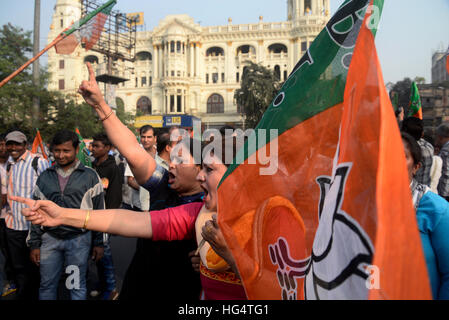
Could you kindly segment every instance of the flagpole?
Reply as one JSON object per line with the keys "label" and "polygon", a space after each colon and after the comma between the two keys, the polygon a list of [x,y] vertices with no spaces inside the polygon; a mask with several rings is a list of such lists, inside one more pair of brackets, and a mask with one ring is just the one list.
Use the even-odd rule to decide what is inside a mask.
{"label": "flagpole", "polygon": [[42,55],[47,51],[50,49],[65,38],[66,38],[66,34],[62,33],[60,34],[59,34],[57,38],[56,38],[41,51],[35,56],[29,60],[23,65],[18,69],[3,80],[0,83],[0,88],[20,73],[27,67],[35,61]]}
{"label": "flagpole", "polygon": [[115,5],[118,0],[109,0],[108,2],[101,6],[97,9],[86,16],[86,17],[79,21],[77,25],[73,24],[60,33],[56,38],[41,51],[35,56],[28,61],[18,69],[6,78],[0,82],[0,88],[2,87],[13,78],[23,71],[27,67],[35,61],[47,51],[78,29],[83,25],[88,22],[91,18],[97,14],[105,8],[111,5]]}

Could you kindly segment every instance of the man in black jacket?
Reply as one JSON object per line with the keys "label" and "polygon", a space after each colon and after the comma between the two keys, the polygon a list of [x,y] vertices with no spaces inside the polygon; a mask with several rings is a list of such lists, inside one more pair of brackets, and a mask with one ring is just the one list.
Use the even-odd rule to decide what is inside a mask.
{"label": "man in black jacket", "polygon": [[[93,136],[92,148],[92,152],[95,159],[93,163],[93,167],[100,176],[105,192],[105,197],[106,209],[116,209],[121,207],[122,199],[122,186],[123,178],[113,156],[109,154],[111,150],[112,145],[107,135],[103,133]],[[96,263],[100,282],[99,290],[94,290],[98,292],[90,292],[94,297],[99,292],[103,292],[103,299],[108,300],[115,300],[118,296],[116,285],[115,275],[111,251],[107,235],[105,233],[104,244],[104,255],[102,259]]]}
{"label": "man in black jacket", "polygon": [[[65,285],[70,291],[72,300],[86,300],[86,276],[89,254],[93,238],[94,245],[93,258],[99,260],[103,255],[103,238],[102,233],[88,231],[83,229],[65,226],[54,227],[48,228],[32,225],[28,244],[31,248],[30,257],[33,263],[39,266],[41,277],[39,293],[39,300],[55,300],[57,296],[58,283],[64,266],[68,266],[64,271],[69,274]],[[86,167],[76,158],[79,148],[79,139],[74,132],[63,130],[55,135],[52,142],[52,149],[56,162],[54,166],[49,168],[40,175],[36,183],[36,187],[34,191],[34,199],[48,199],[65,208],[72,208],[92,210],[104,209],[104,191],[100,180],[97,174],[93,169]]]}

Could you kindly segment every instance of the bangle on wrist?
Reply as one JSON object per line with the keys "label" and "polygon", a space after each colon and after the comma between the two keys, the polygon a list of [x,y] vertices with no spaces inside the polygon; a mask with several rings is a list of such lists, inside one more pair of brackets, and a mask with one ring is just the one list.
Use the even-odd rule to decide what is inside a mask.
{"label": "bangle on wrist", "polygon": [[87,210],[87,212],[84,223],[83,228],[84,229],[88,228],[87,227],[88,222],[90,217],[91,210]]}
{"label": "bangle on wrist", "polygon": [[100,119],[102,122],[109,118],[112,114],[113,112],[112,108],[110,112],[108,115],[107,115],[102,119]]}

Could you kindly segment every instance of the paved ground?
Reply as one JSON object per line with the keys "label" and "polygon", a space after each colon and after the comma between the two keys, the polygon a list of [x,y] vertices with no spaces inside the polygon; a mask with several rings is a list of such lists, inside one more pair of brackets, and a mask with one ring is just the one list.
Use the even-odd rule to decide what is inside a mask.
{"label": "paved ground", "polygon": [[[117,286],[118,289],[121,289],[125,273],[130,262],[135,252],[136,240],[135,238],[127,238],[119,236],[114,236],[110,236],[111,249],[114,263]],[[88,286],[88,300],[97,300],[100,298],[90,298],[89,293],[93,289],[98,278],[94,261],[89,261]],[[69,292],[65,287],[66,276],[64,273],[61,277],[59,292],[59,300],[70,300],[70,296]],[[16,295],[12,294],[2,298],[5,300],[14,300]]]}

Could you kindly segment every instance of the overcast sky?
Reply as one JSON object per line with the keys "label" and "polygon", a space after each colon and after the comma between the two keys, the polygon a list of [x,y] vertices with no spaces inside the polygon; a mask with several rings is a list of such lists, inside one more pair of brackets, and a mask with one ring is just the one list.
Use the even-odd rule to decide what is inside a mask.
{"label": "overcast sky", "polygon": [[[425,78],[428,83],[431,79],[431,56],[436,49],[447,50],[449,43],[449,0],[386,0],[379,30],[376,40],[378,53],[381,61],[385,82],[395,82],[406,77],[414,78],[418,76]],[[204,26],[226,25],[229,17],[233,18],[233,24],[257,23],[261,14],[266,22],[276,22],[285,21],[287,17],[287,0],[171,0],[167,1],[155,0],[119,0],[114,9],[127,13],[143,11],[145,16],[145,30],[152,30],[167,14],[188,14],[197,22]],[[5,24],[9,22],[26,30],[33,30],[34,0],[0,0],[0,25]],[[56,0],[41,0],[41,49],[47,44],[47,37]],[[331,0],[331,14],[342,4],[344,0]],[[46,57],[42,57],[41,64],[46,64]]]}

